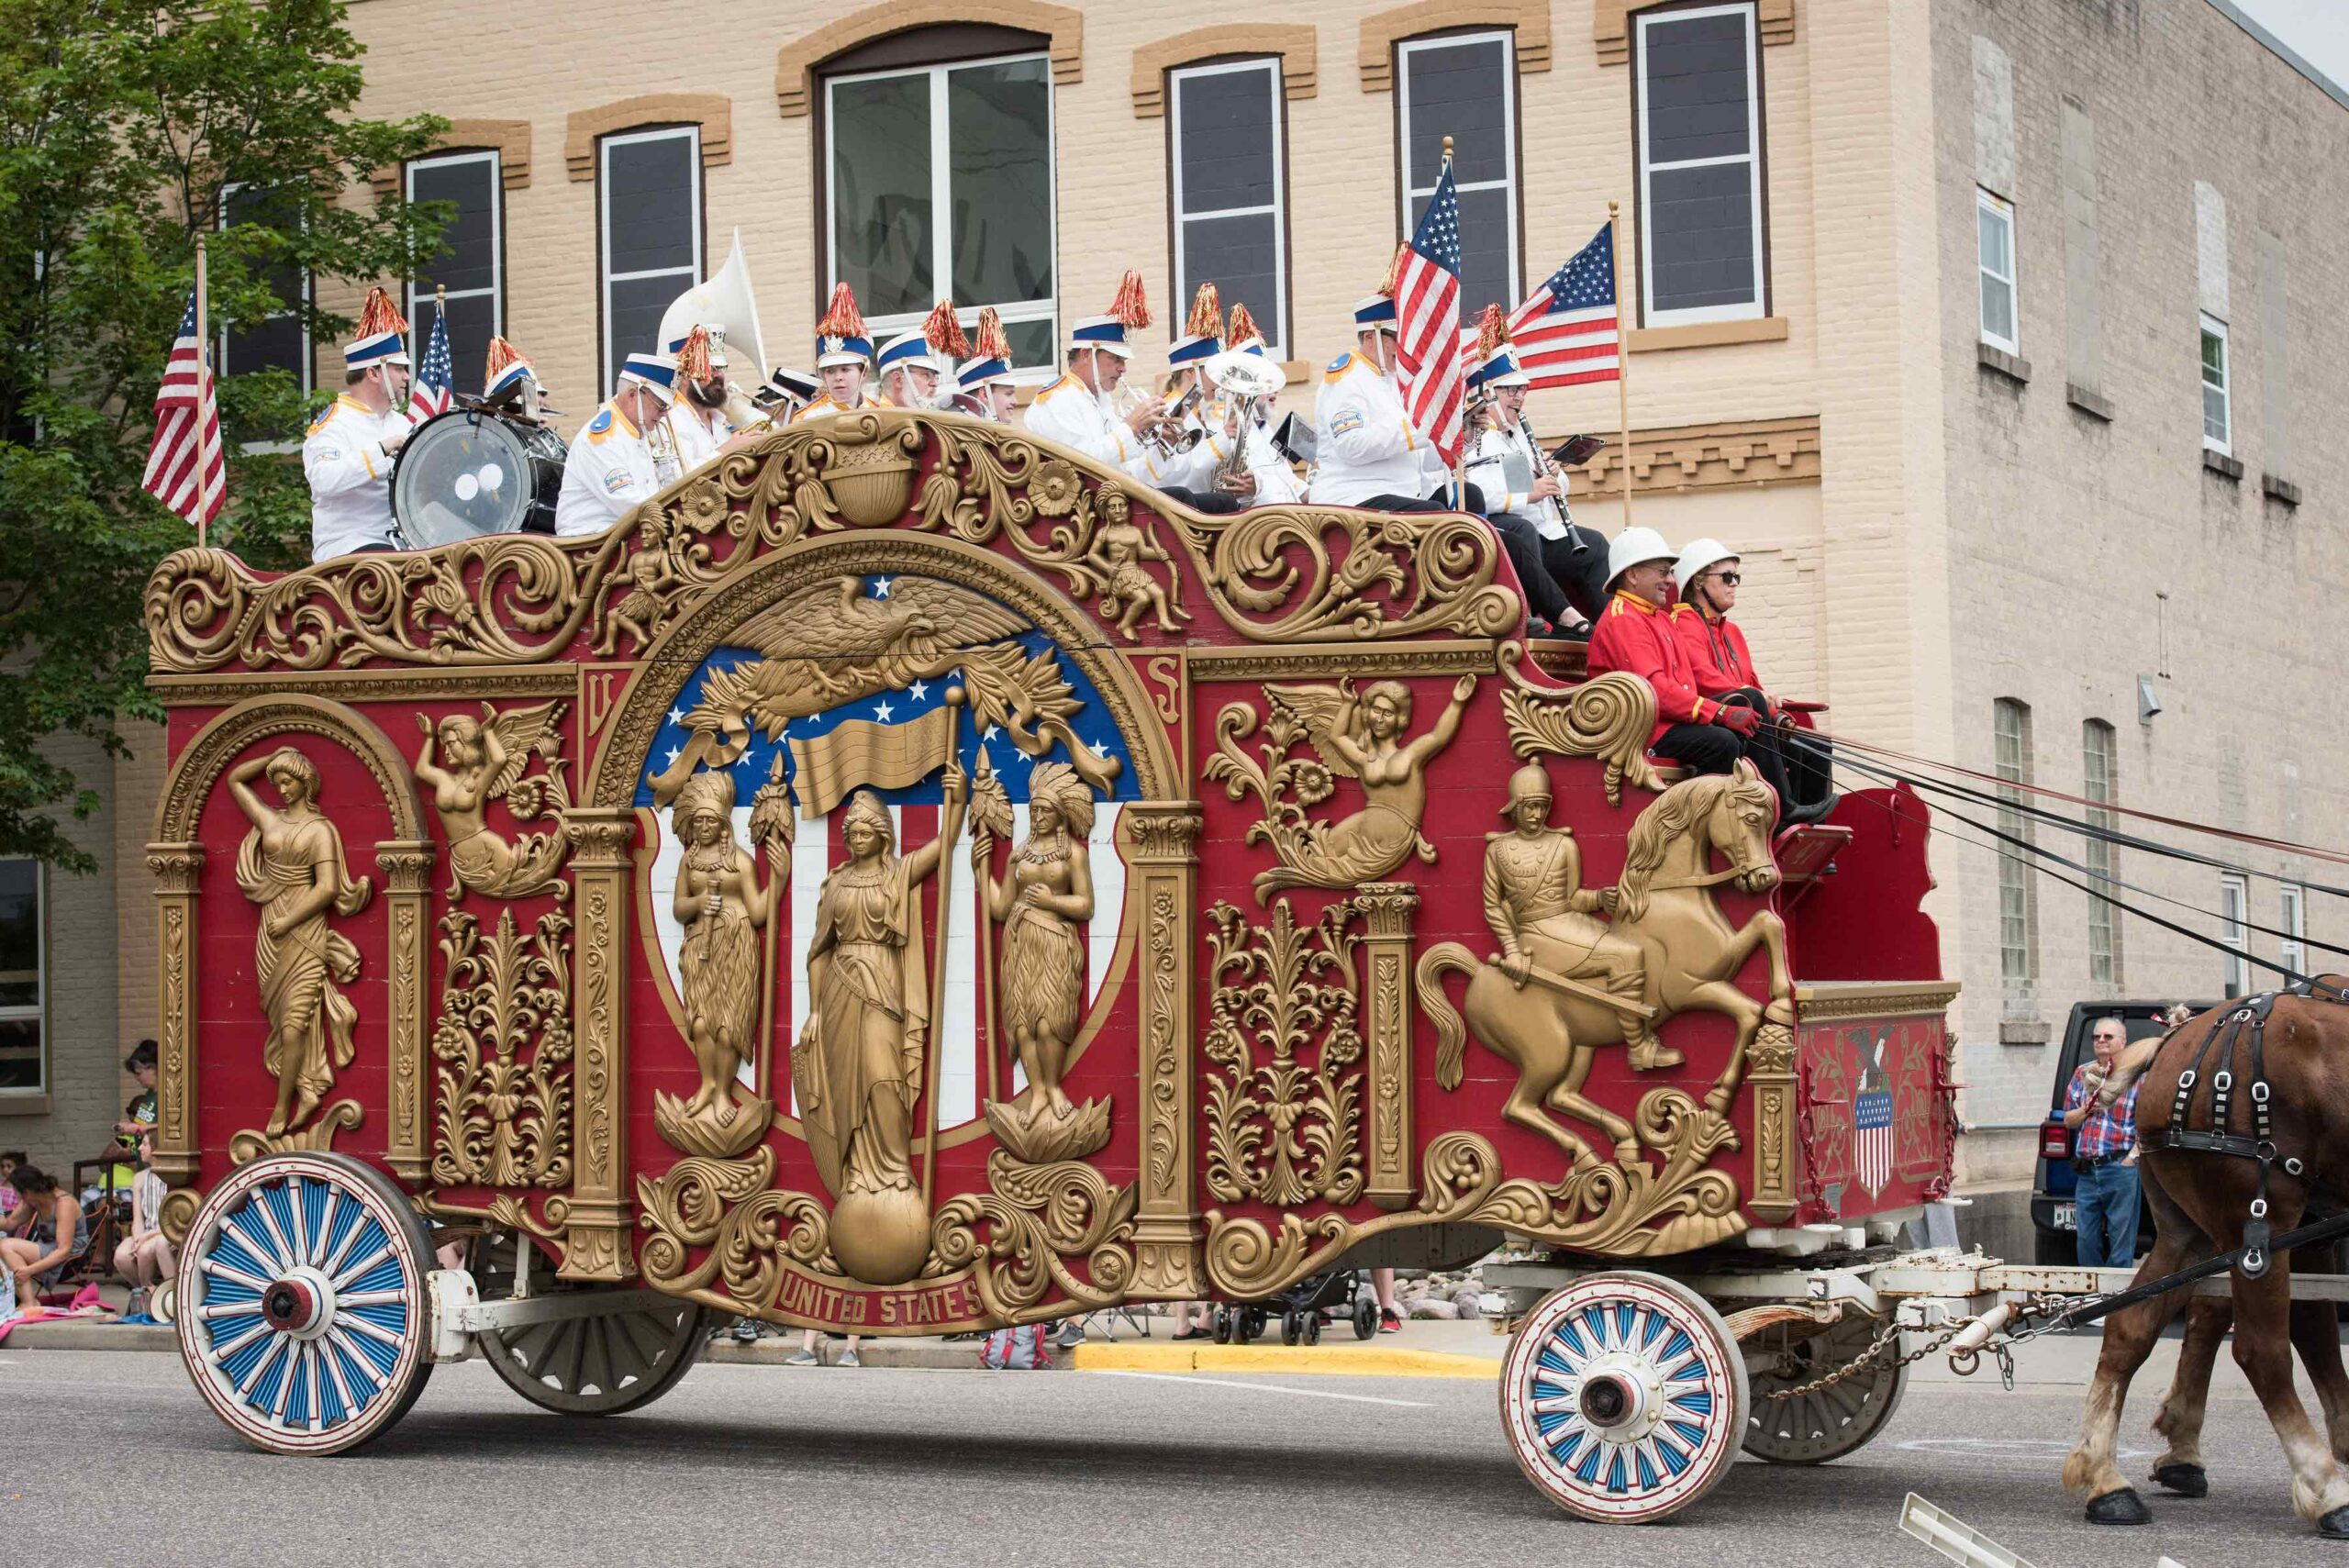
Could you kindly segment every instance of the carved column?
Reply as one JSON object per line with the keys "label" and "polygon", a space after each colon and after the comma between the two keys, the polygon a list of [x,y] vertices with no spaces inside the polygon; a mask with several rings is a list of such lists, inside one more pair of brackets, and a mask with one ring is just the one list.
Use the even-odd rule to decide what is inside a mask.
{"label": "carved column", "polygon": [[201,1153],[196,1125],[196,1066],[194,1018],[196,973],[195,908],[198,881],[206,854],[201,844],[193,842],[151,842],[147,845],[147,866],[154,877],[158,913],[159,999],[158,1124],[153,1162],[156,1172],[175,1188],[191,1185],[199,1178]]}
{"label": "carved column", "polygon": [[376,844],[376,862],[384,877],[390,928],[388,1050],[389,1062],[387,1161],[397,1178],[416,1185],[428,1177],[430,1118],[425,1104],[430,1019],[428,1004],[429,969],[425,934],[435,849],[429,840],[385,840]]}
{"label": "carved column", "polygon": [[1754,1114],[1753,1178],[1746,1207],[1756,1219],[1766,1224],[1779,1224],[1792,1218],[1798,1207],[1796,1105],[1795,1044],[1792,1032],[1786,1025],[1765,1021],[1748,1050],[1745,1083],[1752,1093]]}
{"label": "carved column", "polygon": [[1141,802],[1124,813],[1142,912],[1139,957],[1141,1037],[1140,1083],[1142,1118],[1133,1296],[1191,1299],[1203,1294],[1198,1243],[1200,1229],[1192,1142],[1197,1116],[1194,1015],[1197,845],[1202,824],[1197,802]]}
{"label": "carved column", "polygon": [[1416,1196],[1412,1140],[1411,1019],[1412,914],[1420,899],[1410,884],[1398,883],[1372,883],[1358,888],[1353,902],[1365,916],[1368,972],[1366,1043],[1370,1129],[1366,1198],[1378,1207],[1396,1211],[1409,1207]]}
{"label": "carved column", "polygon": [[573,1173],[562,1277],[607,1281],[626,1280],[635,1273],[628,1240],[633,1214],[625,1184],[626,983],[635,813],[628,807],[576,807],[564,813],[563,827],[572,847],[577,923],[573,995],[575,1016]]}

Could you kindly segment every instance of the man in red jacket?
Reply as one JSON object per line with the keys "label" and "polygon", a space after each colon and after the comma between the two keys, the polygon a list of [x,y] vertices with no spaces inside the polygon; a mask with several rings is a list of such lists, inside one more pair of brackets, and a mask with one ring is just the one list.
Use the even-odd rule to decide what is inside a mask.
{"label": "man in red jacket", "polygon": [[1656,693],[1657,717],[1648,749],[1698,773],[1728,773],[1762,730],[1761,716],[1750,706],[1725,704],[1700,692],[1687,651],[1674,629],[1668,609],[1675,554],[1655,530],[1637,527],[1626,529],[1610,543],[1608,568],[1610,596],[1594,626],[1586,662],[1592,676],[1619,670],[1642,676]]}
{"label": "man in red jacket", "polygon": [[1748,743],[1747,751],[1781,796],[1781,827],[1819,820],[1834,804],[1826,772],[1805,745],[1787,739],[1791,722],[1765,690],[1741,628],[1729,619],[1742,579],[1739,557],[1716,539],[1695,540],[1682,551],[1672,573],[1679,597],[1669,612],[1673,628],[1689,663],[1697,692],[1730,706],[1753,708],[1765,722]]}

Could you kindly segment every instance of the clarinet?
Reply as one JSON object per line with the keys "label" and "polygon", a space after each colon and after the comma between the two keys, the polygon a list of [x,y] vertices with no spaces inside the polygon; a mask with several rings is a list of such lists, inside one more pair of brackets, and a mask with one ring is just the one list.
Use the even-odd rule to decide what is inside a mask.
{"label": "clarinet", "polygon": [[1564,508],[1564,481],[1554,462],[1540,444],[1524,415],[1520,413],[1517,421],[1520,431],[1534,459],[1540,472],[1560,479],[1561,492],[1559,496],[1546,498],[1543,505],[1550,508],[1550,516],[1563,528],[1567,528],[1571,538],[1570,519]]}

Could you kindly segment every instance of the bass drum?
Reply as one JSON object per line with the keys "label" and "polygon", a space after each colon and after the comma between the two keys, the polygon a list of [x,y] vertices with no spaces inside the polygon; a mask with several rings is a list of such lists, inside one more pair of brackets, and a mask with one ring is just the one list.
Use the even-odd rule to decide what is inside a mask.
{"label": "bass drum", "polygon": [[410,548],[425,549],[485,534],[524,531],[551,535],[567,451],[562,439],[551,429],[478,409],[456,409],[438,416],[415,429],[397,452],[390,487],[395,519]]}

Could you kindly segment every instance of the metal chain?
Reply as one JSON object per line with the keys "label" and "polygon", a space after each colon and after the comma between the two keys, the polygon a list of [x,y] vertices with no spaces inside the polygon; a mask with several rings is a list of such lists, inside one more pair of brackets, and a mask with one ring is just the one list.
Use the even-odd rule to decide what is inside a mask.
{"label": "metal chain", "polygon": [[[1902,1330],[1896,1319],[1876,1336],[1873,1341],[1850,1362],[1809,1382],[1767,1394],[1765,1397],[1774,1400],[1801,1396],[1830,1387],[1851,1376],[1879,1357],[1887,1348],[1896,1343]],[[1892,1370],[1912,1363],[1936,1352],[1963,1331],[1972,1319],[1953,1325],[1916,1351],[1899,1356],[1889,1364]]]}

